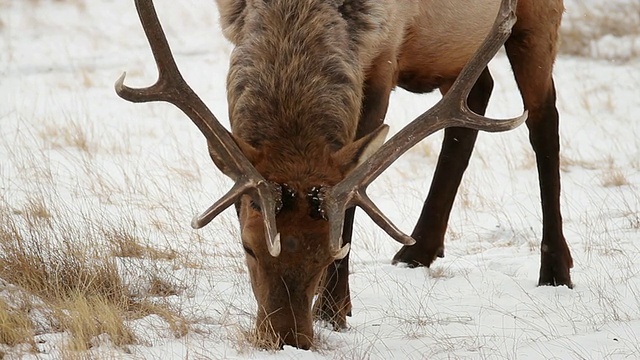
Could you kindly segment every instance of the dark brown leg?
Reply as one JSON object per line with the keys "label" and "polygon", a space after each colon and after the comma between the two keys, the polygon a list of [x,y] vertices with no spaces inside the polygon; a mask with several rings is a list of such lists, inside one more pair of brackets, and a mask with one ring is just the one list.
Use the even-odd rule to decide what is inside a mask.
{"label": "dark brown leg", "polygon": [[[330,322],[336,330],[346,327],[346,316],[351,316],[351,305],[348,279],[349,271],[349,254],[344,259],[336,261],[328,267],[322,280],[320,294],[314,306],[314,311],[316,318]],[[388,106],[389,96],[392,86],[393,69],[383,68],[375,75],[370,74],[369,79],[365,84],[364,92],[365,96],[363,104],[362,115],[358,125],[356,138],[361,138],[379,127],[383,122]],[[343,243],[351,243],[355,208],[346,210],[343,232]],[[389,61],[385,58],[375,62],[388,67]]]}
{"label": "dark brown leg", "polygon": [[[315,318],[330,322],[336,331],[346,327],[346,316],[351,316],[351,305],[348,278],[349,272],[349,253],[345,258],[336,261],[327,268],[320,286],[320,293],[314,307]],[[353,224],[355,212],[355,208],[351,208],[346,211],[345,216],[345,224],[343,230],[343,243],[351,243]]]}
{"label": "dark brown leg", "polygon": [[556,106],[556,93],[551,73],[555,53],[549,53],[548,41],[537,41],[531,38],[529,31],[515,32],[506,44],[507,54],[512,65],[518,86],[522,94],[525,107],[530,112],[526,123],[529,130],[529,138],[536,155],[541,197],[543,222],[543,232],[541,246],[541,263],[539,285],[565,285],[572,287],[570,269],[573,265],[571,254],[562,232],[562,219],[560,209],[559,136],[558,132],[559,118]]}
{"label": "dark brown leg", "polygon": [[[428,196],[425,202],[420,216],[412,234],[417,243],[411,246],[403,246],[393,258],[393,263],[405,263],[412,267],[421,266],[429,266],[437,257],[444,257],[444,238],[451,209],[464,172],[467,167],[477,136],[477,131],[465,128],[446,128],[441,151]],[[479,114],[484,115],[493,87],[493,81],[488,69],[485,69],[471,91],[468,100],[469,108]]]}
{"label": "dark brown leg", "polygon": [[570,276],[570,269],[573,265],[571,254],[562,231],[562,219],[560,209],[559,143],[558,128],[559,117],[555,105],[555,90],[552,86],[548,99],[544,106],[535,111],[531,110],[527,125],[530,132],[530,141],[535,152],[539,177],[543,222],[543,233],[541,245],[541,265],[538,285],[566,285],[571,288],[572,284]]}

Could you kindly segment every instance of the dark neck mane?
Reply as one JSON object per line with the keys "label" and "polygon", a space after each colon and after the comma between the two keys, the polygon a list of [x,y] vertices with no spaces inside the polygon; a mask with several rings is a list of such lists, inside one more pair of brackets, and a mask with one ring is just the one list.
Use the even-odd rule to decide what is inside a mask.
{"label": "dark neck mane", "polygon": [[252,34],[238,43],[232,55],[228,83],[230,114],[233,132],[257,148],[263,143],[282,143],[302,150],[311,142],[322,142],[336,149],[354,140],[362,98],[362,72],[356,55],[352,50],[346,21],[341,16],[336,5],[326,1],[273,0],[260,2],[245,20],[245,33]]}

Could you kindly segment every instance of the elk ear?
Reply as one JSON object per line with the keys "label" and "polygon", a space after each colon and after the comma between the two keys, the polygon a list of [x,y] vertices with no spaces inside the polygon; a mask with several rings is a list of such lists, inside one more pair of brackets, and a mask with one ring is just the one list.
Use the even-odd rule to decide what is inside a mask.
{"label": "elk ear", "polygon": [[[260,154],[258,150],[245,141],[232,134],[231,135],[241,151],[249,161],[254,165],[259,158]],[[212,145],[208,141],[208,147],[210,156],[216,166],[226,175],[235,179],[235,175],[240,175],[238,174],[233,174],[233,170],[226,167],[226,162],[222,160],[223,158]]]}
{"label": "elk ear", "polygon": [[352,143],[345,146],[332,155],[335,161],[340,164],[344,173],[348,173],[366,160],[380,148],[384,142],[389,130],[389,125],[383,124],[374,131]]}

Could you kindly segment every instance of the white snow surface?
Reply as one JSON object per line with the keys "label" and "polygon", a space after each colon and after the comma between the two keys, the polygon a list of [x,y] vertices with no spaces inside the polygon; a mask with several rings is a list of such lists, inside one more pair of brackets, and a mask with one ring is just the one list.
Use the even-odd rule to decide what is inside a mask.
{"label": "white snow surface", "polygon": [[[8,205],[19,209],[34,192],[71,214],[85,214],[83,220],[134,224],[153,246],[173,249],[204,265],[196,268],[166,266],[184,290],[167,299],[196,321],[190,334],[175,339],[162,319],[153,315],[131,324],[143,342],[124,351],[99,338],[89,355],[93,358],[176,359],[592,359],[640,359],[640,93],[640,59],[612,62],[588,58],[558,57],[555,68],[562,150],[562,204],[565,234],[575,260],[572,275],[575,288],[536,286],[539,268],[539,244],[542,234],[537,173],[525,126],[504,134],[481,134],[452,212],[446,239],[446,257],[435,262],[430,269],[394,266],[389,263],[399,246],[360,211],[357,216],[351,259],[350,279],[353,311],[345,331],[336,332],[320,323],[315,327],[318,346],[309,352],[291,347],[273,353],[250,346],[242,335],[252,328],[256,310],[233,211],[227,211],[202,230],[190,229],[191,216],[206,208],[232,184],[210,162],[202,134],[180,111],[167,104],[131,104],[116,96],[112,83],[127,69],[129,86],[143,86],[154,82],[157,73],[132,1],[94,0],[90,1],[0,0],[0,188]],[[177,1],[157,0],[156,5],[183,76],[227,127],[225,82],[231,45],[221,35],[215,1],[193,0]],[[402,230],[410,232],[418,216],[431,179],[441,139],[439,132],[404,155],[370,187],[371,197]],[[490,63],[496,86],[487,114],[494,117],[512,117],[522,112],[522,104],[504,53]],[[439,100],[438,94],[416,96],[397,89],[392,96],[387,122],[394,132]],[[59,359],[62,334],[38,334],[39,353],[7,351],[7,358]],[[84,133],[86,150],[74,146],[67,136]],[[50,173],[52,181],[38,181],[41,173]],[[603,39],[616,53],[615,39]],[[623,46],[639,39],[624,39]]]}

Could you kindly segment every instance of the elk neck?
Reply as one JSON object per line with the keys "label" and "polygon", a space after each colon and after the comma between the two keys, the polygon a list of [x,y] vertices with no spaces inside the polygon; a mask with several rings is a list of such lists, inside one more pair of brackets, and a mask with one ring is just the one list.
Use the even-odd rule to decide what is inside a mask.
{"label": "elk neck", "polygon": [[324,1],[291,1],[275,0],[267,2],[248,2],[246,7],[255,6],[244,19],[244,33],[251,33],[246,37],[239,36],[232,55],[228,80],[228,92],[229,114],[233,133],[258,149],[265,147],[302,159],[323,156],[323,147],[334,151],[354,140],[362,99],[363,71],[349,35],[347,23],[340,14],[337,5]]}

